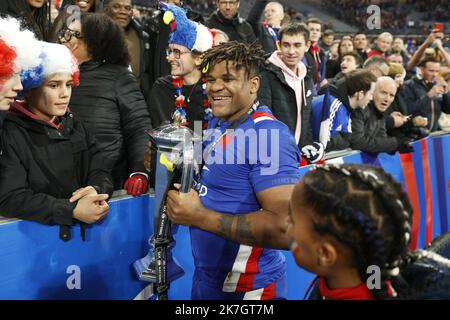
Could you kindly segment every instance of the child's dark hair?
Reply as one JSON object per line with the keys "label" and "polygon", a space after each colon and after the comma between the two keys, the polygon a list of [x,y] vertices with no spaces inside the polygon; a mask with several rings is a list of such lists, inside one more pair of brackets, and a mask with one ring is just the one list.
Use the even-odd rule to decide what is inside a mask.
{"label": "child's dark hair", "polygon": [[384,299],[388,297],[386,281],[397,274],[407,255],[410,238],[412,209],[408,198],[401,185],[393,179],[391,175],[379,168],[367,165],[362,165],[342,164],[344,165],[329,165],[319,166],[305,175],[304,180],[304,192],[302,196],[308,205],[312,206],[314,212],[313,223],[316,232],[322,235],[331,235],[350,249],[353,254],[355,266],[358,270],[362,281],[367,283],[367,268],[372,265],[378,266],[381,271],[381,290],[372,289],[372,293],[376,299]]}
{"label": "child's dark hair", "polygon": [[246,44],[235,41],[230,41],[214,47],[205,52],[202,63],[200,68],[203,70],[207,69],[207,73],[211,71],[216,64],[226,61],[227,69],[231,61],[233,65],[237,70],[245,69],[246,78],[250,78],[259,75],[260,68],[265,62],[264,55],[265,53],[262,47],[258,44]]}
{"label": "child's dark hair", "polygon": [[130,62],[130,57],[124,33],[121,27],[108,16],[101,13],[83,13],[81,16],[81,30],[83,35],[83,39],[87,46],[89,53],[93,56],[93,60],[99,62],[111,64],[116,64],[128,67]]}
{"label": "child's dark hair", "polygon": [[347,95],[352,96],[357,92],[362,91],[366,94],[371,88],[373,83],[377,82],[377,77],[367,70],[363,69],[364,70],[358,69],[350,72],[344,75],[347,89]]}

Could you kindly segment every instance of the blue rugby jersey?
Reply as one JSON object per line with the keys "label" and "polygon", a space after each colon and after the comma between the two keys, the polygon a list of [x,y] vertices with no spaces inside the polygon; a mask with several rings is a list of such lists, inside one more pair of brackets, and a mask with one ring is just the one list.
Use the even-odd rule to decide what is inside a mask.
{"label": "blue rugby jersey", "polygon": [[[286,125],[275,119],[268,107],[262,106],[231,132],[220,139],[207,158],[201,174],[200,198],[204,206],[218,212],[235,215],[258,211],[261,207],[257,199],[257,193],[272,187],[297,183],[300,177],[298,167],[300,153],[293,137]],[[285,274],[285,259],[281,252],[277,250],[241,245],[192,226],[190,232],[196,270],[195,277],[201,277],[200,281],[225,292],[245,292],[268,286]],[[209,129],[217,128],[218,134],[203,143],[204,151],[213,144],[232,122],[221,122],[217,117],[210,122]],[[238,142],[243,133],[253,137],[243,144]]]}

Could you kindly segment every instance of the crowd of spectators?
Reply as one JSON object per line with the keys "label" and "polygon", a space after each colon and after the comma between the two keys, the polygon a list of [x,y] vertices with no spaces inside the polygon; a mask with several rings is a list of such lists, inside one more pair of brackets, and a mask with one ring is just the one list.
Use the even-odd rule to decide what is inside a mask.
{"label": "crowd of spectators", "polygon": [[[449,3],[445,0],[419,1],[410,0],[402,1],[394,1],[389,0],[379,3],[369,0],[339,0],[335,1],[322,1],[319,7],[331,13],[338,19],[349,23],[360,28],[366,28],[366,22],[370,14],[366,12],[369,5],[376,4],[381,8],[381,26],[383,30],[398,33],[422,33],[430,31],[430,25],[434,22],[445,22],[450,20],[450,15],[447,9]],[[317,1],[311,1],[311,4],[317,5]],[[371,33],[378,33],[374,29]],[[411,16],[412,12],[415,15]]]}

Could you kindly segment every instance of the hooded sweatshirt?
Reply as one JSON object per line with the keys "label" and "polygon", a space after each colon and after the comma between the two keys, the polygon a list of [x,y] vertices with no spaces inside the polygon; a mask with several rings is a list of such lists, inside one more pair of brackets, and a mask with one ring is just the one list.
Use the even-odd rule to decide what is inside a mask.
{"label": "hooded sweatshirt", "polygon": [[283,62],[280,57],[280,51],[276,51],[269,57],[268,61],[281,69],[288,85],[294,90],[296,98],[297,112],[297,118],[295,132],[295,139],[297,144],[299,143],[301,131],[301,109],[304,102],[306,102],[305,77],[306,77],[307,69],[305,65],[300,61],[298,64],[297,74],[289,68]]}

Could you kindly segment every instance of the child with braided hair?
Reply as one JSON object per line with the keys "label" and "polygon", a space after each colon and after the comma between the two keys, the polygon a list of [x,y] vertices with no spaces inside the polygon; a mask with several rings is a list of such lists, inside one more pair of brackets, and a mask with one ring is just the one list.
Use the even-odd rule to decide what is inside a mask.
{"label": "child with braided hair", "polygon": [[[409,252],[408,246],[411,238],[411,224],[412,210],[409,200],[400,183],[396,182],[391,175],[379,168],[367,165],[344,164],[342,165],[322,165],[306,174],[293,191],[290,204],[290,225],[287,232],[291,239],[291,250],[298,265],[318,275],[319,281],[310,297],[318,299],[363,300],[398,298],[412,298],[429,283],[432,276],[422,277],[424,268],[431,273],[430,261],[434,260],[434,266],[440,268],[440,279],[450,284],[450,262],[436,253],[425,251]],[[423,264],[418,266],[413,264],[419,261]],[[400,270],[406,275],[401,277]],[[423,267],[424,260],[428,267]]]}
{"label": "child with braided hair", "polygon": [[[290,204],[290,215],[291,221],[288,233],[292,241],[291,250],[298,264],[309,271],[316,273],[319,277],[318,290],[314,291],[325,299],[365,299],[386,298],[396,294],[388,280],[397,275],[399,264],[407,254],[411,227],[411,206],[399,183],[395,182],[391,176],[377,167],[354,165],[324,165],[310,171],[294,189]],[[371,273],[367,273],[368,267],[374,265],[380,268],[381,276],[379,289],[371,289],[365,284]]]}

